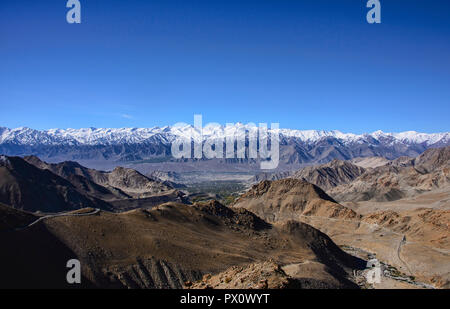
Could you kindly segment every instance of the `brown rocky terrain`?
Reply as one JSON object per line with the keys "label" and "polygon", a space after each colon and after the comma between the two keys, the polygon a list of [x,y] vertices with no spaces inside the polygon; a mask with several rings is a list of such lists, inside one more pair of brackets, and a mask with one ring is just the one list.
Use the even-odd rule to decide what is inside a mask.
{"label": "brown rocky terrain", "polygon": [[335,288],[341,286],[340,282],[329,276],[329,269],[324,265],[320,263],[311,261],[307,261],[300,263],[290,264],[283,266],[274,262],[272,259],[268,261],[253,263],[249,265],[241,266],[233,266],[218,274],[212,275],[208,274],[204,275],[202,279],[195,282],[185,282],[186,287],[190,289],[205,289],[209,288],[220,289],[293,289],[316,288]]}
{"label": "brown rocky terrain", "polygon": [[378,258],[395,267],[405,274],[439,287],[448,287],[450,276],[450,247],[449,210],[420,207],[400,209],[393,211],[386,209],[376,212],[367,208],[364,214],[358,213],[358,206],[353,207],[340,205],[319,188],[303,181],[291,179],[285,179],[271,182],[266,181],[254,186],[237,200],[233,207],[245,208],[253,212],[269,222],[282,222],[293,219],[307,223],[317,228],[328,235],[341,246],[359,249],[376,254]]}
{"label": "brown rocky terrain", "polygon": [[[172,202],[184,199],[181,193],[155,178],[147,177],[131,169],[117,168],[110,172],[91,170],[73,162],[47,164],[34,157],[20,158],[2,156],[0,163],[0,241],[9,249],[0,251],[1,284],[10,287],[36,286],[49,287],[65,287],[65,261],[77,257],[82,263],[83,287],[172,288],[352,288],[362,283],[358,272],[365,267],[365,260],[376,256],[389,271],[382,284],[371,287],[405,288],[450,287],[450,260],[449,147],[429,150],[416,158],[401,157],[381,165],[381,159],[357,160],[356,164],[339,161],[304,169],[296,173],[300,179],[291,178],[259,182],[239,197],[230,209],[215,201],[189,205]],[[42,205],[47,205],[47,212],[78,210],[58,216],[43,217],[11,208],[7,205],[32,211],[43,210]],[[94,208],[117,210],[133,210],[120,213],[99,211]],[[306,179],[330,189],[326,192],[315,184],[309,183]],[[27,263],[31,255],[39,268]],[[80,209],[85,204],[93,209]]]}
{"label": "brown rocky terrain", "polygon": [[118,167],[109,173],[86,168],[75,162],[64,162],[56,164],[49,164],[40,160],[36,157],[10,157],[2,156],[0,162],[0,202],[22,210],[46,212],[52,213],[89,207],[110,210],[126,210],[138,207],[152,207],[163,202],[183,200],[183,194],[165,184],[147,177],[132,169]]}
{"label": "brown rocky terrain", "polygon": [[371,253],[380,260],[394,267],[405,276],[412,276],[418,281],[427,283],[439,288],[450,288],[450,261],[448,239],[450,232],[447,226],[448,222],[448,211],[441,211],[430,209],[425,209],[421,211],[402,213],[389,212],[385,213],[376,213],[364,216],[362,220],[335,220],[323,217],[303,217],[303,221],[319,229],[331,237],[340,247],[360,250]]}
{"label": "brown rocky terrain", "polygon": [[0,203],[0,231],[9,230],[22,227],[27,225],[36,220],[37,218],[36,216],[30,213],[25,212],[14,209],[6,205]]}
{"label": "brown rocky terrain", "polygon": [[[11,287],[32,286],[37,283],[41,287],[65,287],[65,264],[69,258],[76,258],[81,261],[83,277],[82,287],[174,288],[183,288],[187,281],[195,282],[207,274],[219,274],[232,267],[245,267],[250,264],[272,261],[281,267],[294,264],[306,265],[310,263],[323,270],[318,278],[308,267],[303,271],[299,267],[288,276],[292,278],[303,278],[302,287],[358,287],[350,280],[352,270],[361,268],[365,263],[345,253],[326,235],[306,224],[293,221],[272,225],[243,209],[230,209],[216,202],[191,205],[167,203],[150,210],[140,209],[122,213],[99,212],[92,215],[51,217],[20,231],[5,231],[0,233],[0,242],[8,249],[0,252],[1,285]],[[255,271],[251,276],[266,276]],[[270,272],[270,266],[261,266]],[[33,256],[33,261],[26,260]]]}
{"label": "brown rocky terrain", "polygon": [[370,169],[350,183],[338,186],[326,192],[340,202],[376,201],[381,202],[398,200],[403,198],[415,196],[422,193],[443,188],[448,187],[450,183],[450,147],[429,149],[415,159],[404,157],[399,158],[385,165]]}
{"label": "brown rocky terrain", "polygon": [[270,222],[275,222],[285,220],[296,220],[304,216],[321,216],[333,218],[356,218],[358,215],[352,210],[339,204],[330,197],[320,188],[303,180],[293,179],[289,178],[275,181],[264,181],[254,186],[247,192],[240,197],[233,205],[234,209],[243,207],[253,212],[264,219]]}
{"label": "brown rocky terrain", "polygon": [[77,209],[87,207],[100,208],[109,209],[109,205],[103,201],[94,197],[84,194],[84,192],[65,179],[47,170],[40,169],[18,157],[4,157],[0,162],[0,202],[15,208],[29,211],[56,212]]}
{"label": "brown rocky terrain", "polygon": [[391,211],[385,211],[372,213],[364,216],[363,221],[369,224],[375,224],[383,227],[395,232],[403,234],[411,241],[427,243],[434,247],[443,248],[450,248],[450,229],[449,225],[450,221],[450,210],[436,210],[428,208],[415,209],[417,210],[399,212]]}
{"label": "brown rocky terrain", "polygon": [[255,183],[266,180],[278,180],[286,178],[290,178],[304,180],[317,186],[326,191],[339,185],[349,183],[365,172],[365,168],[362,167],[349,161],[335,160],[325,164],[324,164],[305,167],[297,171],[289,171],[270,173],[268,172],[256,174],[250,181],[251,183]]}
{"label": "brown rocky terrain", "polygon": [[339,185],[349,183],[365,172],[365,169],[359,166],[346,161],[334,160],[326,164],[307,167],[300,170],[289,176],[289,178],[299,179],[304,180],[317,186],[326,191]]}
{"label": "brown rocky terrain", "polygon": [[102,194],[102,196],[110,194],[111,197],[108,196],[101,198],[105,200],[111,199],[134,198],[143,198],[162,193],[172,190],[173,188],[157,180],[151,179],[132,169],[120,167],[116,167],[113,171],[107,172],[86,168],[75,162],[67,161],[61,163],[53,164],[47,163],[34,156],[23,157],[28,162],[42,169],[46,169],[72,182],[79,184],[79,187],[88,188],[89,191]]}
{"label": "brown rocky terrain", "polygon": [[195,289],[207,288],[224,289],[276,289],[300,287],[300,284],[294,279],[289,276],[282,270],[281,266],[272,261],[265,262],[255,263],[244,266],[233,266],[222,272],[212,276],[209,274],[205,275],[202,279],[195,282],[185,282],[186,288]]}
{"label": "brown rocky terrain", "polygon": [[250,183],[255,184],[253,183],[258,183],[265,180],[270,180],[270,181],[283,179],[286,178],[290,178],[290,176],[295,172],[289,171],[286,171],[282,172],[277,172],[273,173],[267,172],[258,173],[252,177],[249,181]]}
{"label": "brown rocky terrain", "polygon": [[350,162],[356,165],[366,169],[369,168],[374,168],[385,165],[391,161],[383,157],[359,157],[357,158],[351,159]]}
{"label": "brown rocky terrain", "polygon": [[148,173],[147,172],[146,176],[151,179],[157,181],[158,181],[170,187],[179,189],[186,188],[186,186],[185,185],[181,183],[182,176],[179,174],[175,172],[157,171],[152,171]]}

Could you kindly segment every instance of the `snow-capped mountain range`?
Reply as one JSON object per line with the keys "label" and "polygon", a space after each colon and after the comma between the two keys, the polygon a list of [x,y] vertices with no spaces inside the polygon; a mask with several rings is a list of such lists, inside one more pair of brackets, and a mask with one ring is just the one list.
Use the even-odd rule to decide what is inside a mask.
{"label": "snow-capped mountain range", "polygon": [[[173,127],[140,128],[93,128],[71,129],[53,129],[42,131],[24,127],[12,129],[0,127],[0,144],[29,145],[27,146],[42,145],[107,145],[138,144],[153,142],[152,138],[157,138],[163,143],[171,143],[175,137],[191,137],[195,139],[201,134],[193,126]],[[388,140],[393,143],[432,145],[438,143],[448,143],[450,139],[450,133],[422,133],[411,131],[396,133],[387,133],[380,131],[364,134],[343,133],[339,131],[278,129],[281,138],[294,138],[300,141],[313,143],[328,137],[337,139],[345,143],[364,142],[371,140],[384,141]],[[237,134],[240,129],[251,130],[255,129],[246,125],[238,124],[229,127],[221,126],[205,126],[202,131],[204,139],[211,136],[220,137]]]}
{"label": "snow-capped mountain range", "polygon": [[[222,138],[230,135],[239,136],[257,128],[238,123],[229,127],[210,125],[203,127],[202,134],[191,125],[147,128],[122,128],[112,129],[96,128],[74,129],[52,129],[43,131],[26,128],[9,129],[4,127],[0,127],[0,154],[11,155],[38,155],[41,159],[53,162],[68,160],[78,161],[96,168],[97,162],[107,162],[112,165],[117,165],[126,162],[162,162],[175,161],[171,154],[171,144],[177,137],[192,138],[197,141],[202,137],[204,139],[212,137]],[[450,132],[436,133],[421,133],[413,131],[397,133],[386,133],[381,131],[365,134],[342,133],[337,131],[276,129],[272,133],[279,133],[280,141],[280,166],[299,165],[328,162],[334,159],[348,160],[357,157],[379,156],[392,159],[402,156],[415,157],[427,149],[450,145]],[[241,160],[223,160],[227,164],[239,164],[246,163]]]}

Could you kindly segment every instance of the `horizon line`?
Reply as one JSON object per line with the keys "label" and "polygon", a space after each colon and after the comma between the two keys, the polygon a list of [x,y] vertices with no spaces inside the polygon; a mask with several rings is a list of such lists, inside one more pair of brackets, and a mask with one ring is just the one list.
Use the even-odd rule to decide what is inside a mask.
{"label": "horizon line", "polygon": [[[0,129],[15,130],[28,129],[41,132],[46,132],[56,130],[66,131],[71,130],[77,131],[86,130],[125,130],[146,129],[150,130],[159,129],[172,128],[177,127],[179,123],[174,124],[176,125],[155,126],[149,127],[88,127],[70,128],[72,127],[61,128],[37,129],[25,126],[21,126],[13,128],[8,127],[4,126],[0,126]],[[450,131],[426,132],[413,130],[397,131],[384,131],[380,129],[372,132],[367,131],[362,133],[346,132],[336,129],[331,130],[317,129],[299,129],[285,128],[281,127],[277,130],[285,130],[303,132],[312,132],[335,133],[347,134],[360,135],[372,135],[377,133],[384,134],[400,134],[405,133],[428,134],[428,135],[435,134],[450,134]],[[249,124],[245,124],[241,122],[232,123],[233,126],[239,125],[248,126]],[[194,125],[190,124],[184,123],[185,125],[180,127],[189,127],[194,128]],[[201,127],[206,128],[213,124],[218,124],[211,122]],[[226,125],[219,124],[221,128],[226,128]]]}

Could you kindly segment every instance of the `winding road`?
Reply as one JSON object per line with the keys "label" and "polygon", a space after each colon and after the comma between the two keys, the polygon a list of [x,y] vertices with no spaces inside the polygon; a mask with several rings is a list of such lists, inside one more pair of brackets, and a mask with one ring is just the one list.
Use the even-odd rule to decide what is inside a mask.
{"label": "winding road", "polygon": [[[379,225],[374,223],[370,223],[364,222],[358,220],[346,219],[341,219],[331,218],[320,216],[315,216],[299,215],[299,217],[323,219],[336,222],[346,222],[351,223],[358,224],[358,227],[362,225],[366,226],[373,231],[378,230],[382,230],[389,233],[399,236],[400,239],[397,248],[393,248],[394,251],[392,253],[404,267],[409,273],[410,277],[414,275],[409,266],[404,259],[401,258],[401,251],[403,246],[407,244],[412,244],[417,242],[411,241],[407,241],[406,235],[396,232],[388,228]],[[439,250],[431,247],[426,247],[428,248],[442,253],[443,250]],[[435,288],[430,285],[420,283],[424,286]]]}
{"label": "winding road", "polygon": [[403,263],[405,267],[408,271],[410,276],[413,276],[413,274],[407,263],[401,257],[401,249],[403,245],[407,243],[405,234],[403,236],[399,243],[397,251],[397,255],[399,260]]}
{"label": "winding road", "polygon": [[96,214],[100,212],[101,210],[97,208],[93,210],[93,211],[85,213],[78,213],[68,212],[60,213],[52,215],[47,215],[40,217],[26,226],[19,228],[17,228],[13,231],[20,231],[28,228],[32,226],[45,219],[57,217],[72,216],[88,216]]}

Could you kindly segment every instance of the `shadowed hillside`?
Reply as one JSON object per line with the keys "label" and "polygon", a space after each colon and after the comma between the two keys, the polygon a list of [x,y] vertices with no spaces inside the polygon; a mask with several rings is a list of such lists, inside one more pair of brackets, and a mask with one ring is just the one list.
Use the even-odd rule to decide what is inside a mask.
{"label": "shadowed hillside", "polygon": [[[291,223],[271,225],[246,210],[233,210],[215,202],[192,205],[171,203],[164,204],[151,210],[136,210],[119,214],[104,212],[82,217],[71,216],[48,218],[29,228],[18,232],[0,233],[0,239],[10,249],[0,255],[0,267],[18,267],[31,256],[37,255],[36,265],[46,264],[46,271],[56,275],[48,277],[47,285],[60,286],[66,277],[58,277],[58,273],[66,271],[64,259],[78,258],[81,262],[85,285],[101,287],[158,288],[183,288],[186,281],[194,282],[201,279],[203,275],[219,273],[233,266],[242,266],[271,259],[279,265],[290,265],[309,261],[323,266],[324,271],[318,279],[310,272],[299,272],[289,277],[292,281],[309,279],[314,283],[304,287],[358,287],[348,279],[351,269],[360,268],[365,263],[348,255],[339,249],[326,235],[303,223]],[[15,275],[6,271],[7,276],[2,278],[2,282],[13,282],[20,283],[20,272]],[[41,273],[30,271],[25,277],[32,277]],[[44,262],[47,254],[52,263]],[[40,278],[31,278],[30,285]]]}

